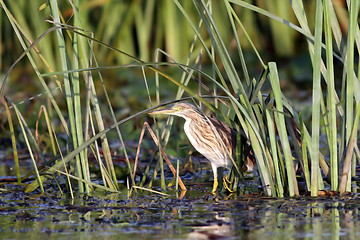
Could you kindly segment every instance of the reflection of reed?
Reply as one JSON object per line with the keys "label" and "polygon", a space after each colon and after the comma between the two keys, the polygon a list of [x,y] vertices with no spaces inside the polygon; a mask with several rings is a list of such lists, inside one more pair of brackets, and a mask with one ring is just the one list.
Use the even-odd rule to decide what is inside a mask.
{"label": "reflection of reed", "polygon": [[288,240],[297,239],[359,239],[360,233],[357,210],[359,204],[354,204],[354,200],[348,200],[328,198],[326,199],[297,199],[283,200],[248,199],[245,201],[233,202],[235,210],[230,213],[232,218],[231,225],[227,227],[233,230],[233,236],[249,239],[284,239]]}

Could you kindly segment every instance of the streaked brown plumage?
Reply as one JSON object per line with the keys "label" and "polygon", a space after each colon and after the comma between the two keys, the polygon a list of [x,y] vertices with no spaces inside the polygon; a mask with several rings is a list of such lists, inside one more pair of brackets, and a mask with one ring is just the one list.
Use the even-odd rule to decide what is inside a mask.
{"label": "streaked brown plumage", "polygon": [[217,168],[222,167],[230,169],[232,165],[231,157],[235,148],[236,136],[236,131],[234,130],[224,123],[215,118],[208,117],[201,111],[193,105],[186,103],[178,103],[170,108],[152,112],[149,114],[163,114],[179,116],[185,119],[184,130],[189,140],[195,149],[210,161],[212,167],[214,178],[213,192],[215,192],[218,186],[218,179]]}

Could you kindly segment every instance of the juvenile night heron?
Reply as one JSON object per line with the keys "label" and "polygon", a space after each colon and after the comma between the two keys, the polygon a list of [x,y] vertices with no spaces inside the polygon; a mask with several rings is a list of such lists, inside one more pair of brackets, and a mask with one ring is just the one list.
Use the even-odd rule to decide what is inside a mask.
{"label": "juvenile night heron", "polygon": [[179,116],[185,119],[184,130],[188,138],[195,149],[210,161],[213,170],[214,182],[212,192],[216,192],[218,185],[218,168],[221,167],[230,169],[232,165],[231,157],[235,149],[236,133],[237,132],[224,123],[215,118],[211,118],[204,115],[204,113],[194,106],[187,103],[178,103],[170,108],[151,112],[150,114],[163,114]]}

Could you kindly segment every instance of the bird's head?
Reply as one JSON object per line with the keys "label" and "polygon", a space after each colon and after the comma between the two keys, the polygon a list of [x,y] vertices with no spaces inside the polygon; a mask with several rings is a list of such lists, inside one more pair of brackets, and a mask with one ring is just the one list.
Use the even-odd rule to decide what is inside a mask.
{"label": "bird's head", "polygon": [[203,114],[194,106],[194,105],[186,103],[178,103],[172,106],[172,107],[160,110],[158,110],[148,113],[152,115],[164,114],[169,115],[173,115],[185,118],[186,119],[195,119],[193,118]]}

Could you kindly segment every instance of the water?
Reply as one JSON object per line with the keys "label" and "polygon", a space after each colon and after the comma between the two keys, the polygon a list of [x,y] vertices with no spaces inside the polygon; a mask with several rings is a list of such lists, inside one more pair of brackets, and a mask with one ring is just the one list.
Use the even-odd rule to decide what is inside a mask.
{"label": "water", "polygon": [[18,191],[1,193],[0,208],[0,239],[37,239],[41,238],[56,239],[200,239],[340,239],[360,239],[359,213],[360,201],[360,195],[355,195],[344,197],[325,197],[313,199],[308,197],[280,199],[255,196],[215,196],[209,193],[210,187],[188,191],[182,199],[178,199],[173,191],[168,198],[143,192],[130,197],[125,194],[109,194],[99,193],[92,196],[79,196],[72,200],[64,196],[52,193],[45,195],[35,195],[23,194]]}
{"label": "water", "polygon": [[[0,186],[0,239],[94,239],[98,240],[117,239],[254,239],[284,239],[288,240],[297,239],[360,239],[359,211],[360,207],[360,194],[355,194],[348,196],[330,196],[314,198],[309,197],[285,198],[269,198],[257,195],[238,196],[234,195],[214,195],[210,193],[212,187],[211,183],[205,184],[205,180],[198,178],[200,184],[188,184],[189,191],[182,196],[174,191],[169,191],[167,197],[143,191],[130,196],[125,188],[121,194],[112,194],[101,192],[96,192],[90,196],[76,196],[72,199],[59,193],[57,186],[48,181],[45,196],[38,192],[27,194],[23,193],[23,186],[9,184]],[[1,180],[10,178],[15,175],[12,160],[3,160],[0,165]],[[21,162],[26,165],[26,160]]]}

